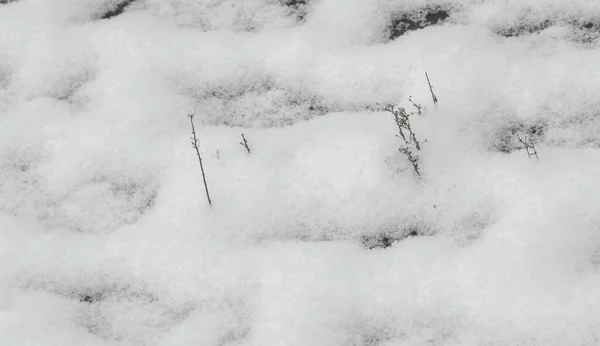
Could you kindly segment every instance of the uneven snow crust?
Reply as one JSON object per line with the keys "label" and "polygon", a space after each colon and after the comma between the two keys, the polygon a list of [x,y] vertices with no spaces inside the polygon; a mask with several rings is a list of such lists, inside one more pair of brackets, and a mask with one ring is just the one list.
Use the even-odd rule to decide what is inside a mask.
{"label": "uneven snow crust", "polygon": [[[21,0],[0,2],[0,345],[312,346],[489,345],[600,345],[600,97],[600,2],[592,0],[243,0]],[[417,176],[398,149],[401,143],[391,114],[376,111],[378,104],[395,104],[411,109],[409,97],[426,108],[425,115],[411,120],[418,137],[427,140],[421,153],[421,177]],[[213,205],[206,202],[197,158],[190,144],[189,114],[195,108],[197,129]],[[532,139],[540,159],[529,158],[515,135]],[[434,107],[424,71],[428,72],[439,102]],[[242,132],[250,142],[251,155],[239,144]]]}

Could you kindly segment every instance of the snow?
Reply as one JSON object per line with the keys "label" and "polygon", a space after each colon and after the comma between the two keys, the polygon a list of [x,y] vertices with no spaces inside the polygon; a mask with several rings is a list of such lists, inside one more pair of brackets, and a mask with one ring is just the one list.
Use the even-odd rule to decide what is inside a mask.
{"label": "snow", "polygon": [[[119,6],[113,0],[21,0],[0,4],[0,345],[353,345],[376,346],[419,345],[594,345],[600,343],[600,299],[598,295],[600,255],[600,139],[598,90],[600,86],[600,5],[592,0],[383,1],[176,0],[132,2],[123,13],[105,20],[101,17]],[[423,116],[411,116],[412,127],[422,145],[419,177],[398,149],[402,145],[391,113],[375,111],[378,105],[391,103],[412,110],[409,97],[426,108]],[[425,23],[427,12],[440,10],[448,12],[448,20],[389,39],[391,22],[401,16]],[[198,160],[190,143],[189,115],[193,111],[213,206],[207,204]],[[529,157],[515,135],[533,140],[540,158]],[[424,71],[428,74],[440,103],[434,106]],[[249,142],[251,153],[240,145],[242,132]]]}

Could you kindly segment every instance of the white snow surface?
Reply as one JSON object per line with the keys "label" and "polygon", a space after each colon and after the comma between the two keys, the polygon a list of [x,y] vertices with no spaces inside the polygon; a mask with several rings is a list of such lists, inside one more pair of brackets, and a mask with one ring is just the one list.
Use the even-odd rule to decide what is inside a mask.
{"label": "white snow surface", "polygon": [[[600,322],[600,2],[593,0],[307,0],[136,0],[111,19],[102,15],[120,7],[117,0],[20,0],[0,4],[0,345],[296,346],[505,345],[600,345]],[[377,110],[377,105],[390,103],[410,109],[409,97],[426,108],[424,115],[410,117],[416,134],[424,142],[419,177],[398,150],[401,144],[392,115]],[[422,18],[431,11],[447,11],[447,20],[389,40],[391,22],[398,18]],[[207,205],[198,159],[190,143],[189,114],[194,110],[197,133],[213,205]],[[529,157],[515,137],[529,135],[540,158]],[[429,76],[439,103],[433,104],[425,73]],[[251,155],[239,144],[242,132],[250,143]]]}

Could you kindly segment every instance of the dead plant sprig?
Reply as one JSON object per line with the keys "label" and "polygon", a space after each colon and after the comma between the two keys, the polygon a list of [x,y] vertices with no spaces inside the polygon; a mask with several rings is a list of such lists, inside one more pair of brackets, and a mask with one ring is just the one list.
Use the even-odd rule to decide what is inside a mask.
{"label": "dead plant sprig", "polygon": [[204,185],[207,199],[210,207],[212,203],[210,196],[206,178],[205,171],[203,165],[203,161],[200,152],[199,145],[199,141],[196,134],[194,122],[194,118],[196,110],[196,107],[194,107],[194,111],[192,114],[188,114],[190,121],[192,132],[191,142],[193,147],[195,150],[199,163],[201,170]]}
{"label": "dead plant sprig", "polygon": [[239,144],[241,145],[247,150],[248,154],[251,154],[251,150],[249,146],[248,142],[245,137],[243,133],[241,134],[242,140]]}
{"label": "dead plant sprig", "polygon": [[396,136],[404,141],[405,145],[398,150],[404,154],[412,165],[416,173],[420,176],[419,161],[419,156],[416,152],[420,151],[422,146],[426,141],[419,141],[413,129],[410,121],[410,117],[415,114],[422,115],[422,107],[413,102],[411,98],[408,99],[414,105],[417,110],[417,113],[409,113],[403,108],[396,108],[391,104],[380,106],[380,110],[388,112],[392,114],[399,133]]}
{"label": "dead plant sprig", "polygon": [[437,97],[434,92],[433,89],[433,87],[428,76],[428,74],[426,70],[425,73],[428,83],[431,95],[433,100],[434,106],[437,105],[438,101]]}
{"label": "dead plant sprig", "polygon": [[537,151],[533,142],[529,136],[526,136],[524,141],[518,134],[516,134],[518,141],[523,144],[526,150],[528,157],[531,158],[531,156],[535,156],[537,160],[538,161],[540,160],[539,159]]}

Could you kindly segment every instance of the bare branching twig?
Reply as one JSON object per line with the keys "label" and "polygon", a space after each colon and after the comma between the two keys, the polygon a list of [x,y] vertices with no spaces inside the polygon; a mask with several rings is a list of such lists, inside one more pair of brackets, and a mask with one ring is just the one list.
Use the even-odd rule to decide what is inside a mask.
{"label": "bare branching twig", "polygon": [[[388,105],[382,110],[392,113],[394,117],[395,122],[398,128],[398,137],[404,140],[405,144],[411,144],[411,141],[417,150],[421,150],[421,145],[422,143],[418,141],[414,132],[411,126],[410,120],[409,118],[411,114],[407,112],[404,108],[399,108],[398,110],[394,110],[392,105]],[[408,139],[404,132],[404,131],[408,132]]]}
{"label": "bare branching twig", "polygon": [[413,103],[412,104],[417,110],[418,115],[422,115],[422,106],[417,104],[412,100],[412,96],[409,96],[409,102]]}
{"label": "bare branching twig", "polygon": [[199,141],[196,134],[194,123],[194,119],[196,108],[195,106],[193,113],[188,115],[190,122],[192,130],[192,134],[191,141],[192,145],[196,152],[199,162],[201,170],[204,185],[207,199],[210,206],[212,206],[212,202],[210,196],[207,184],[205,173],[201,156],[199,146]]}
{"label": "bare branching twig", "polygon": [[437,105],[438,101],[438,100],[433,90],[433,87],[428,76],[428,74],[426,71],[425,73],[428,83],[432,97],[434,105]]}
{"label": "bare branching twig", "polygon": [[518,141],[523,144],[525,148],[529,158],[531,158],[531,156],[535,156],[538,161],[539,161],[539,159],[537,151],[533,142],[529,136],[526,136],[524,141],[518,134],[516,134]]}
{"label": "bare branching twig", "polygon": [[[416,114],[407,112],[404,108],[399,108],[395,109],[393,105],[389,104],[380,107],[380,110],[388,112],[392,114],[398,129],[397,137],[403,140],[405,145],[398,150],[405,155],[410,163],[412,164],[415,172],[420,176],[420,172],[418,163],[419,161],[419,156],[415,152],[421,151],[421,145],[427,141],[420,142],[417,138],[410,121],[410,116]],[[418,116],[422,114],[422,106],[415,104],[410,97],[409,101],[416,107]]]}
{"label": "bare branching twig", "polygon": [[242,140],[239,144],[241,145],[247,150],[248,154],[251,154],[251,150],[249,146],[248,142],[245,137],[243,133],[241,134]]}
{"label": "bare branching twig", "polygon": [[414,154],[411,148],[407,147],[401,147],[403,148],[399,148],[399,151],[406,155],[406,156],[408,160],[412,165],[415,172],[420,176],[419,166],[418,163],[420,159],[418,155]]}

